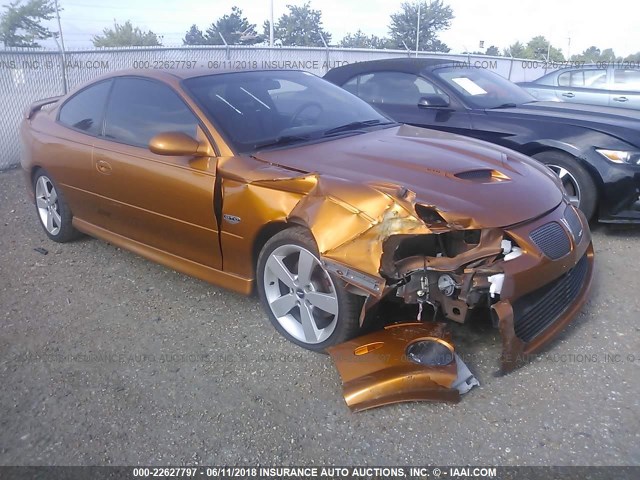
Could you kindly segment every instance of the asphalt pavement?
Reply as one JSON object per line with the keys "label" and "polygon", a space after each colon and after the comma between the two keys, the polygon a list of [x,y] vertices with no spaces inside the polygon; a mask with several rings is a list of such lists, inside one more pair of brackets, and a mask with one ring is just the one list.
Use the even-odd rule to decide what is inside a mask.
{"label": "asphalt pavement", "polygon": [[235,465],[480,465],[640,465],[640,282],[639,267],[640,227],[594,227],[597,275],[589,302],[570,327],[533,362],[507,376],[495,377],[500,349],[499,335],[481,323],[454,328],[454,341],[481,385],[465,395],[459,404],[415,403],[392,405],[356,414],[350,413],[342,397],[339,377],[329,356],[307,352],[281,338],[270,325],[256,297],[244,297],[167,269],[104,242],[89,238],[62,245],[49,240],[38,223],[34,207],[28,202],[20,171],[0,172],[0,465]]}

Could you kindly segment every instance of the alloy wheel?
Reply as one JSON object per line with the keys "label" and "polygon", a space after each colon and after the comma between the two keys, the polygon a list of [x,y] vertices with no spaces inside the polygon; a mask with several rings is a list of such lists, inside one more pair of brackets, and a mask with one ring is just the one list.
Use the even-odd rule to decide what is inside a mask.
{"label": "alloy wheel", "polygon": [[35,187],[35,194],[36,204],[41,222],[48,233],[54,236],[60,232],[62,221],[59,209],[58,195],[52,181],[47,177],[43,175],[38,178]]}
{"label": "alloy wheel", "polygon": [[309,344],[318,344],[328,339],[334,331],[337,323],[339,306],[338,299],[333,281],[316,256],[308,250],[300,246],[288,244],[279,247],[272,252],[266,261],[263,278],[266,299],[271,311],[284,330],[296,340]]}

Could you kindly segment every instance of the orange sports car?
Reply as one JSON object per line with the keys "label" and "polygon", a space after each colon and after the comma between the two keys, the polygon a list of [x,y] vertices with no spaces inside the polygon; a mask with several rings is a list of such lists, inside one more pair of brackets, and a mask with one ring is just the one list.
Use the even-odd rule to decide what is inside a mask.
{"label": "orange sports car", "polygon": [[[417,306],[416,311],[434,312],[461,324],[479,308],[490,314],[503,339],[502,370],[511,370],[522,356],[538,349],[574,316],[586,299],[593,273],[593,252],[589,227],[583,215],[571,205],[557,178],[547,168],[514,151],[470,138],[395,123],[357,97],[309,73],[298,71],[207,72],[193,71],[121,71],[96,80],[63,97],[36,102],[26,111],[21,127],[23,145],[22,167],[41,225],[52,240],[65,243],[83,232],[195,277],[248,295],[255,287],[274,327],[289,340],[311,350],[324,350],[356,337],[374,306],[386,297]],[[362,354],[375,347],[363,346]]]}

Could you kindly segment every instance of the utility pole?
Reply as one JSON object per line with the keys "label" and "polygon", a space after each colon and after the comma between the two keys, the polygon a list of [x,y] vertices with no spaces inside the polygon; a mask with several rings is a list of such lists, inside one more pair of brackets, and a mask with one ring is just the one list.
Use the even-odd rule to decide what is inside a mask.
{"label": "utility pole", "polygon": [[[549,61],[551,45],[550,40],[548,43],[548,48],[546,58],[546,62],[548,63]],[[546,73],[546,68],[545,71]]]}
{"label": "utility pole", "polygon": [[55,0],[55,7],[58,26],[60,37],[61,42],[61,46],[63,54],[64,56],[65,50],[65,46],[62,29],[61,25],[61,21],[60,17],[58,0]]}
{"label": "utility pole", "polygon": [[269,35],[270,47],[273,47],[274,43],[274,0],[270,0],[270,14],[269,31]]}
{"label": "utility pole", "polygon": [[55,0],[54,4],[55,6],[57,20],[60,38],[60,42],[62,62],[63,89],[63,93],[66,94],[67,92],[66,64],[66,51],[60,17],[58,0]]}
{"label": "utility pole", "polygon": [[415,57],[418,57],[419,44],[420,32],[420,27],[421,7],[421,1],[419,1],[418,6],[417,30],[416,35],[416,44]]}

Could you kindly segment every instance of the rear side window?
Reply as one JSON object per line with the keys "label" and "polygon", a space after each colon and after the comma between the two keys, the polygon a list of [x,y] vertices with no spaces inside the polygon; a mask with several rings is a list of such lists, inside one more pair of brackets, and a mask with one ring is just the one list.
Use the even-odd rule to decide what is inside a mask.
{"label": "rear side window", "polygon": [[70,99],[61,107],[59,115],[59,122],[66,126],[83,131],[89,134],[98,135],[101,133],[104,108],[111,84],[111,81],[106,81],[91,86],[79,92]]}
{"label": "rear side window", "polygon": [[153,81],[134,78],[118,78],[115,82],[110,98],[106,114],[105,129],[105,137],[123,143],[146,148],[151,138],[160,133],[167,132],[183,132],[195,138],[198,122],[196,117],[176,93],[169,87]]}

